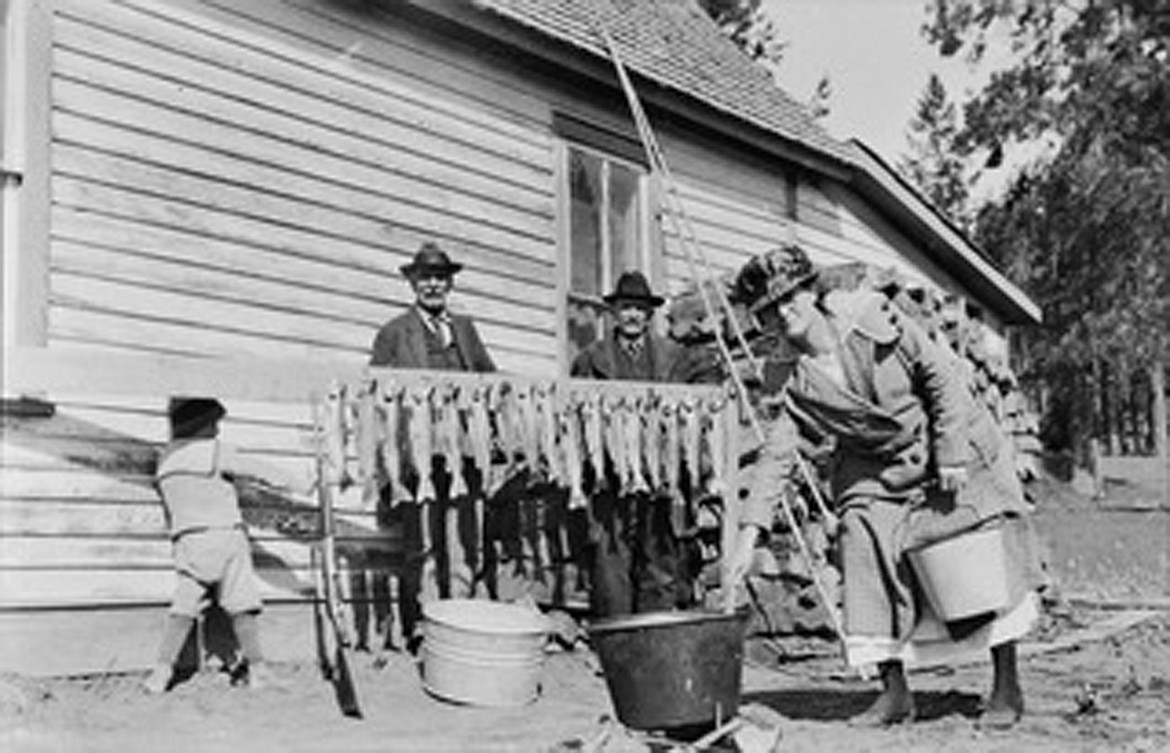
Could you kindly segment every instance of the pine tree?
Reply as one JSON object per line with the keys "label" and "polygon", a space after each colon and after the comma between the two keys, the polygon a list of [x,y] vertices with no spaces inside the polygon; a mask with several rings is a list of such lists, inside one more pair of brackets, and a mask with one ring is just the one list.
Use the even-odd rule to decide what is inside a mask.
{"label": "pine tree", "polygon": [[1019,173],[1004,196],[980,209],[975,225],[975,240],[1043,307],[1044,326],[1023,332],[1024,367],[1044,386],[1058,410],[1046,415],[1048,436],[1082,449],[1090,436],[1110,434],[1110,406],[1126,398],[1118,392],[1135,374],[1148,373],[1170,362],[1170,2],[1166,0],[1095,0],[1091,3],[1054,0],[1005,3],[994,0],[935,0],[935,15],[926,32],[944,55],[964,55],[973,62],[984,59],[997,40],[1009,39],[1015,56],[964,108],[961,138],[970,148],[1007,149],[1043,141],[1053,146]]}
{"label": "pine tree", "polygon": [[966,228],[968,224],[968,204],[970,193],[963,156],[964,152],[959,143],[960,128],[955,104],[949,99],[944,85],[939,77],[932,73],[917,103],[914,117],[910,124],[907,141],[912,153],[899,159],[898,167],[936,208],[959,227]]}
{"label": "pine tree", "polygon": [[779,63],[782,58],[785,45],[780,39],[778,29],[774,21],[762,7],[762,0],[699,0],[700,7],[742,51],[754,60],[773,65]]}

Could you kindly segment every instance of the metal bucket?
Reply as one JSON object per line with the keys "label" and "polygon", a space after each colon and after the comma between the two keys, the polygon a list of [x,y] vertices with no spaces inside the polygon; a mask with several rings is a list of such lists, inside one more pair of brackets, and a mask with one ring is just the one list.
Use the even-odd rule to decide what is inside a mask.
{"label": "metal bucket", "polygon": [[711,727],[734,716],[739,704],[747,613],[731,614],[695,611],[691,612],[657,612],[604,619],[588,627],[591,643],[598,655],[617,717],[625,726],[640,730],[696,730]]}
{"label": "metal bucket", "polygon": [[997,526],[964,533],[906,553],[931,607],[942,620],[950,621],[1004,609],[1010,605],[1010,593],[1006,549],[1002,527]]}
{"label": "metal bucket", "polygon": [[455,702],[481,706],[502,707],[523,705],[534,700],[540,692],[540,679],[549,624],[544,616],[528,608],[497,602],[466,599],[451,599],[426,603],[423,608],[422,678],[424,687],[435,696]]}

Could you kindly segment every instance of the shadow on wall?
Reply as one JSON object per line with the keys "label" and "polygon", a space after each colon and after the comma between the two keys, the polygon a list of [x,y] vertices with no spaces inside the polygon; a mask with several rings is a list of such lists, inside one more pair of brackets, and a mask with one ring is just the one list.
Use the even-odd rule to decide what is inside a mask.
{"label": "shadow on wall", "polygon": [[[70,406],[33,398],[0,401],[0,430],[3,440],[0,468],[4,476],[1,538],[21,538],[23,548],[38,547],[35,566],[42,578],[56,570],[65,582],[77,582],[78,571],[123,571],[125,580],[117,598],[139,604],[162,602],[156,588],[143,587],[141,597],[134,598],[133,578],[171,570],[170,562],[157,561],[158,546],[169,539],[163,508],[153,479],[163,445],[71,413]],[[259,578],[276,590],[309,596],[315,591],[307,554],[290,563],[287,541],[302,542],[308,547],[320,537],[319,510],[315,504],[295,501],[257,483],[246,481],[239,484],[241,511],[253,537],[254,560]],[[202,647],[213,654],[232,649],[227,617],[214,608],[205,615]],[[159,412],[120,405],[109,413],[127,425],[155,420]],[[369,536],[371,531],[351,522],[339,521],[340,535]],[[190,664],[197,661],[197,645],[194,636],[183,658]],[[60,608],[88,607],[81,593]],[[15,583],[21,575],[15,571],[7,576]],[[16,603],[11,593],[0,602]],[[95,403],[84,410],[107,408]]]}

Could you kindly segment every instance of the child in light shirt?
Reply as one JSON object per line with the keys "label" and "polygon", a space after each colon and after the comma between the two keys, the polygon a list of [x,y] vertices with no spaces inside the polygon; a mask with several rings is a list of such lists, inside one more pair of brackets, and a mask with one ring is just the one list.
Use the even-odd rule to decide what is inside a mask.
{"label": "child in light shirt", "polygon": [[172,439],[161,455],[156,475],[170,531],[175,567],[178,580],[155,666],[143,685],[148,692],[161,693],[168,689],[172,681],[174,665],[198,616],[213,597],[229,615],[243,658],[234,675],[246,678],[249,687],[258,688],[272,682],[271,670],[265,665],[259,638],[258,619],[262,606],[250,547],[232,478],[237,475],[253,476],[291,486],[287,474],[268,464],[248,457],[218,438],[219,423],[227,411],[217,399],[198,397],[177,397],[170,400],[168,411]]}

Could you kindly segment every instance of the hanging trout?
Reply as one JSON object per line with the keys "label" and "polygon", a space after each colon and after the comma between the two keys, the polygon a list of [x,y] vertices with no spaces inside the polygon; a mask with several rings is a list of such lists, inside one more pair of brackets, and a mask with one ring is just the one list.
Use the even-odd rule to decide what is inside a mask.
{"label": "hanging trout", "polygon": [[366,379],[362,384],[358,392],[356,404],[357,419],[356,426],[359,476],[362,488],[361,498],[363,507],[367,510],[375,509],[380,496],[382,481],[378,466],[378,455],[380,436],[378,414],[377,382],[372,379]]}
{"label": "hanging trout", "polygon": [[379,445],[381,464],[386,476],[389,487],[389,505],[394,508],[401,502],[409,499],[409,493],[403,480],[401,446],[400,440],[401,404],[402,389],[384,380],[379,380],[377,385],[379,414],[378,421],[380,428]]}
{"label": "hanging trout", "polygon": [[583,490],[583,460],[576,413],[569,403],[562,407],[557,416],[563,465],[569,490],[568,510],[584,509],[589,502]]}
{"label": "hanging trout", "polygon": [[436,574],[437,569],[431,523],[431,507],[436,498],[436,494],[432,474],[432,459],[434,452],[432,409],[432,387],[418,386],[409,390],[408,395],[410,409],[408,430],[411,460],[418,478],[415,499],[419,523],[422,570],[420,585],[420,600],[427,601],[436,598],[438,593]]}
{"label": "hanging trout", "polygon": [[727,404],[726,399],[716,398],[707,403],[707,415],[708,427],[706,442],[710,460],[710,468],[711,472],[707,488],[708,493],[714,496],[723,497],[727,491],[727,465],[728,461],[727,442],[727,425],[723,412]]}
{"label": "hanging trout", "polygon": [[681,451],[684,468],[688,476],[688,486],[693,500],[697,500],[700,496],[701,490],[701,479],[700,456],[702,429],[700,411],[694,400],[688,398],[683,400],[680,406],[679,416],[681,424]]}
{"label": "hanging trout", "polygon": [[642,457],[642,464],[649,487],[650,493],[660,493],[663,489],[661,466],[661,442],[662,436],[660,414],[658,407],[660,403],[660,398],[652,393],[643,398],[641,411],[642,437],[641,443]]}
{"label": "hanging trout", "polygon": [[606,486],[605,455],[604,439],[605,433],[599,393],[590,391],[580,403],[579,409],[581,414],[582,432],[585,448],[594,476],[593,492],[600,490]]}
{"label": "hanging trout", "polygon": [[344,415],[346,408],[346,392],[345,385],[338,381],[332,381],[323,402],[321,414],[321,439],[323,443],[324,457],[327,465],[326,470],[332,477],[331,481],[341,488],[346,484],[346,461],[345,436],[346,422]]}
{"label": "hanging trout", "polygon": [[435,390],[433,399],[437,421],[438,452],[443,456],[447,471],[452,478],[448,498],[453,499],[466,496],[468,491],[462,465],[462,423],[458,403],[458,388],[452,384]]}
{"label": "hanging trout", "polygon": [[418,483],[415,494],[415,501],[419,503],[431,502],[437,497],[432,476],[432,460],[434,443],[432,417],[431,395],[433,388],[425,386],[418,386],[408,389],[407,396],[409,404],[408,429],[411,463],[418,477]]}
{"label": "hanging trout", "polygon": [[687,503],[681,484],[681,446],[680,417],[681,407],[679,403],[673,399],[662,402],[661,417],[663,428],[663,449],[662,454],[664,482],[671,501],[671,518],[672,528],[676,536],[683,536],[689,525]]}
{"label": "hanging trout", "polygon": [[485,479],[489,496],[493,496],[508,478],[515,472],[516,458],[520,448],[519,433],[516,427],[517,422],[509,385],[501,381],[490,386],[486,395],[489,417],[494,416],[500,445],[505,461],[504,467]]}
{"label": "hanging trout", "polygon": [[540,429],[533,386],[527,384],[518,386],[514,385],[514,401],[515,416],[517,420],[515,425],[520,434],[520,442],[524,457],[524,464],[534,476],[539,472],[539,450],[540,442],[539,433]]}
{"label": "hanging trout", "polygon": [[460,598],[472,595],[474,584],[473,574],[460,534],[460,516],[455,501],[467,498],[467,486],[463,475],[462,458],[462,425],[458,401],[458,387],[452,384],[435,388],[432,394],[433,414],[436,418],[436,449],[443,458],[450,480],[447,502],[439,511],[445,533],[444,537],[448,565],[449,587],[452,597]]}
{"label": "hanging trout", "polygon": [[640,494],[650,491],[643,472],[642,444],[644,438],[642,408],[642,398],[630,394],[623,403],[625,418],[622,428],[624,435],[624,450],[626,457],[627,478],[624,487],[625,493]]}
{"label": "hanging trout", "polygon": [[467,435],[470,453],[474,465],[483,477],[483,486],[487,489],[487,482],[492,466],[492,442],[491,419],[489,411],[489,388],[481,386],[473,390],[467,407],[468,417],[468,428]]}
{"label": "hanging trout", "polygon": [[485,576],[486,563],[485,550],[488,544],[485,528],[485,498],[492,486],[492,444],[491,417],[489,413],[490,387],[479,386],[472,393],[467,407],[469,451],[474,463],[481,475],[481,492],[475,496],[473,512],[474,516],[474,533],[475,545],[478,556],[475,568],[477,573],[476,584],[477,589]]}
{"label": "hanging trout", "polygon": [[556,394],[555,385],[551,384],[537,385],[533,393],[533,402],[537,413],[538,439],[539,451],[545,478],[552,483],[561,485],[564,481],[564,475],[558,453],[558,424],[556,412]]}
{"label": "hanging trout", "polygon": [[628,475],[626,464],[624,421],[624,413],[621,409],[620,400],[603,394],[600,403],[605,451],[613,468],[616,482],[615,492],[624,493]]}

